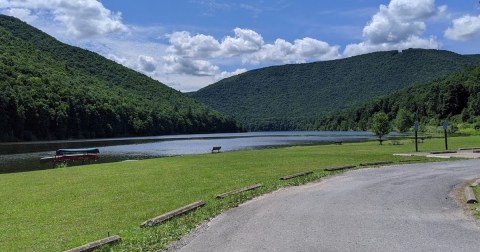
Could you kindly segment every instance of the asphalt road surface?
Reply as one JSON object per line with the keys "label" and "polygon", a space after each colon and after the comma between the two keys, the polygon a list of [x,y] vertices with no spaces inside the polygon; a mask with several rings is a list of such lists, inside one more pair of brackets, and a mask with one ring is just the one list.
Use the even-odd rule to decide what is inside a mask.
{"label": "asphalt road surface", "polygon": [[468,180],[480,177],[480,159],[463,161],[393,166],[352,171],[303,186],[284,189],[255,199],[222,214],[192,233],[169,250],[190,251],[353,251],[480,251],[480,225],[461,208],[455,199],[454,188]]}

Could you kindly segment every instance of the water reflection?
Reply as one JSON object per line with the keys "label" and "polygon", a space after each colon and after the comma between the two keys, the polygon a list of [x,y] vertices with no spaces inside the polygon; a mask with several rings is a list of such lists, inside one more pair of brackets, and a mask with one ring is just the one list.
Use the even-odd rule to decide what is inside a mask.
{"label": "water reflection", "polygon": [[299,145],[309,145],[327,143],[338,141],[350,142],[367,140],[373,137],[372,133],[364,132],[253,132],[251,133],[205,134],[148,137],[90,140],[58,141],[18,143],[0,143],[0,173],[5,173],[47,169],[52,168],[52,163],[39,163],[41,157],[53,155],[56,149],[65,148],[73,148],[96,147],[100,148],[100,158],[98,162],[112,162],[126,160],[134,160],[157,157],[210,153],[212,146],[222,146],[222,151],[233,151],[237,150]]}

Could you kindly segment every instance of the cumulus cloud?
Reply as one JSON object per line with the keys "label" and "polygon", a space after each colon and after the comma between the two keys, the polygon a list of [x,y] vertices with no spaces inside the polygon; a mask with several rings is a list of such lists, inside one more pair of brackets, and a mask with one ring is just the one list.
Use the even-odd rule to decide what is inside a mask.
{"label": "cumulus cloud", "polygon": [[308,38],[299,39],[295,40],[293,44],[282,39],[278,39],[272,44],[265,45],[258,51],[252,54],[244,56],[244,62],[247,62],[257,64],[264,62],[291,63],[302,63],[314,60],[329,60],[336,59],[341,57],[338,50],[340,46],[332,46],[327,43],[326,42],[306,37]]}
{"label": "cumulus cloud", "polygon": [[147,75],[162,82],[166,79],[163,69],[163,58],[167,46],[157,42],[144,40],[141,35],[132,31],[120,38],[116,36],[104,36],[101,38],[97,38],[86,40],[81,40],[77,41],[76,45],[89,50],[94,51],[115,62],[129,68]]}
{"label": "cumulus cloud", "polygon": [[174,55],[169,55],[164,57],[164,71],[169,74],[183,74],[201,76],[213,76],[219,71],[219,67],[206,60],[192,59]]}
{"label": "cumulus cloud", "polygon": [[[186,31],[176,32],[168,35],[170,45],[166,51],[167,55],[164,58],[166,71],[169,73],[220,76],[226,76],[231,74],[227,72],[219,72],[219,67],[211,62],[217,60],[239,60],[244,64],[281,63],[298,63],[319,60],[326,60],[335,59],[340,57],[338,50],[340,46],[332,46],[325,42],[311,38],[296,39],[293,43],[278,38],[273,44],[266,44],[262,36],[253,30],[236,28],[233,31],[235,36],[226,36],[221,41],[209,35],[199,34],[193,35]],[[238,73],[237,69],[234,73]]]}
{"label": "cumulus cloud", "polygon": [[156,61],[153,57],[144,55],[140,55],[138,58],[138,69],[143,72],[153,72],[156,70],[156,66],[157,62]]}
{"label": "cumulus cloud", "polygon": [[392,0],[389,5],[388,8],[391,14],[395,17],[401,20],[406,21],[412,21],[423,20],[427,18],[431,17],[437,14],[439,10],[437,8],[435,4],[435,0],[418,0],[414,1],[408,0]]}
{"label": "cumulus cloud", "polygon": [[475,38],[480,37],[480,16],[465,15],[465,16],[459,18],[452,21],[452,26],[447,29],[444,34],[448,39],[455,40],[464,41],[471,40]]}
{"label": "cumulus cloud", "polygon": [[105,57],[113,61],[114,61],[119,64],[126,65],[127,65],[128,59],[124,57],[121,57],[112,53],[108,53],[110,54],[105,55]]}
{"label": "cumulus cloud", "polygon": [[18,10],[23,10],[23,15],[27,14],[25,10],[31,11],[28,14],[28,18],[36,18],[41,15],[44,16],[50,16],[56,21],[64,25],[68,34],[80,38],[84,38],[114,32],[123,32],[129,29],[121,22],[121,13],[115,13],[107,9],[97,0],[44,0],[40,1],[36,0],[25,0],[21,1],[15,0],[5,0],[0,2],[0,8],[3,13],[17,14],[16,16],[20,18]]}
{"label": "cumulus cloud", "polygon": [[419,0],[415,1],[405,0],[391,0],[388,6],[381,5],[378,12],[374,15],[369,23],[364,27],[363,32],[364,41],[360,43],[347,45],[344,52],[344,56],[351,56],[374,51],[398,49],[399,50],[406,49],[411,47],[420,48],[437,48],[440,46],[435,37],[424,38],[422,35],[426,30],[426,19],[439,15],[446,11],[446,6],[437,7],[434,0]]}
{"label": "cumulus cloud", "polygon": [[242,68],[241,69],[237,69],[234,71],[233,72],[223,71],[219,74],[215,76],[215,80],[219,80],[233,76],[241,74],[248,71],[246,70],[248,69]]}
{"label": "cumulus cloud", "polygon": [[264,44],[264,41],[262,36],[256,32],[248,29],[234,28],[235,37],[228,36],[223,40],[221,44],[221,48],[224,54],[231,56],[242,55],[242,54],[255,52],[261,49]]}
{"label": "cumulus cloud", "polygon": [[[30,9],[22,8],[8,8],[10,9],[5,9],[3,12],[4,14],[18,18],[26,22],[32,22],[36,20],[38,18],[34,15],[32,15],[32,13]],[[0,7],[2,3],[0,1]]]}
{"label": "cumulus cloud", "polygon": [[214,37],[206,35],[200,34],[192,36],[189,32],[182,31],[180,32],[176,32],[169,35],[168,36],[171,47],[167,48],[167,53],[168,53],[185,57],[195,58],[206,57],[208,58],[213,56],[215,54],[220,50],[220,44]]}
{"label": "cumulus cloud", "polygon": [[428,38],[421,38],[416,36],[412,36],[398,43],[391,43],[371,44],[367,42],[363,42],[356,44],[351,44],[347,45],[344,51],[344,56],[353,56],[378,51],[401,50],[412,48],[438,49],[440,46],[439,42],[433,37]]}

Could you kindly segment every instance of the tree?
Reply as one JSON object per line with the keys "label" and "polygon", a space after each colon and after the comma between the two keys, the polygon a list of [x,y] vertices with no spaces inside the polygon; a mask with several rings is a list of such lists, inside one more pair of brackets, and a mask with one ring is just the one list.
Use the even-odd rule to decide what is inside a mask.
{"label": "tree", "polygon": [[378,112],[373,115],[373,117],[371,127],[372,131],[379,137],[380,146],[381,145],[383,141],[382,137],[390,132],[390,123],[388,119],[388,116],[383,112]]}
{"label": "tree", "polygon": [[403,133],[408,131],[412,126],[414,122],[413,121],[412,114],[404,109],[400,109],[397,114],[397,116],[395,120],[395,125],[399,132]]}

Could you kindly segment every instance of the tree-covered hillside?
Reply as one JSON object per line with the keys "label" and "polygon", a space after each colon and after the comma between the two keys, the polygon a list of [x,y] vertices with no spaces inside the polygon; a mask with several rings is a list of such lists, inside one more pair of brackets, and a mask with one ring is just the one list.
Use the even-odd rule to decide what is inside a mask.
{"label": "tree-covered hillside", "polygon": [[225,79],[191,94],[195,98],[228,115],[232,116],[243,123],[251,130],[280,130],[305,129],[319,118],[335,111],[339,111],[368,100],[375,97],[391,93],[415,84],[424,83],[460,70],[472,65],[480,63],[480,55],[472,55],[466,56],[446,51],[417,49],[409,49],[402,52],[394,51],[372,53],[339,60],[302,64],[269,67],[251,71]]}
{"label": "tree-covered hillside", "polygon": [[0,14],[0,141],[58,139],[151,135],[182,133],[229,132],[242,130],[237,122],[215,111],[187,96],[166,86],[161,83],[89,51],[64,44],[20,20]]}
{"label": "tree-covered hillside", "polygon": [[[450,75],[444,78],[426,84],[409,87],[395,93],[375,99],[346,111],[325,117],[317,122],[316,128],[322,130],[365,130],[369,129],[372,116],[378,112],[383,112],[388,115],[389,121],[393,122],[398,121],[396,127],[408,129],[412,127],[414,120],[423,125],[431,125],[436,126],[441,125],[441,121],[451,121],[453,124],[466,122],[476,124],[476,128],[480,129],[480,65]],[[401,124],[405,121],[411,121],[404,128]]]}

